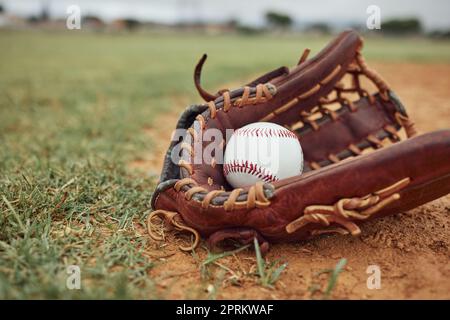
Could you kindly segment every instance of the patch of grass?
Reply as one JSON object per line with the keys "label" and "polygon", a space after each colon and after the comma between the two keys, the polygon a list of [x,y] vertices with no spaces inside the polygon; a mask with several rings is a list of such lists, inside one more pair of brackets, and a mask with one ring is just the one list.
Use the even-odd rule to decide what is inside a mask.
{"label": "patch of grass", "polygon": [[272,288],[279,278],[281,274],[285,269],[287,267],[287,263],[282,263],[280,266],[280,262],[277,260],[268,264],[266,262],[262,257],[258,241],[257,241],[255,237],[254,242],[254,246],[256,255],[257,269],[258,273],[259,281],[262,286]]}
{"label": "patch of grass", "polygon": [[[145,209],[151,183],[138,176],[132,176],[119,167],[105,166],[101,163],[91,164],[93,171],[85,171],[83,166],[75,165],[67,169],[54,167],[41,174],[31,169],[24,170],[21,175],[4,177],[0,186],[0,266],[0,298],[116,298],[149,297],[153,292],[140,292],[139,288],[152,285],[147,273],[152,266],[152,261],[145,256],[144,251],[147,245],[148,238],[135,227],[142,222],[142,213]],[[66,269],[68,265],[78,265],[81,270],[81,290],[68,290],[65,285],[67,276]],[[66,183],[75,177],[73,184]]]}

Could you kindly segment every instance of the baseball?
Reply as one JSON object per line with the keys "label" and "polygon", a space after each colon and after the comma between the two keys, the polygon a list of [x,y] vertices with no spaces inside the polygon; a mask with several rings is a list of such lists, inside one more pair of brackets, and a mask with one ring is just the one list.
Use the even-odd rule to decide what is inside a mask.
{"label": "baseball", "polygon": [[297,136],[289,130],[277,124],[265,122],[257,122],[245,126],[235,131],[232,135],[227,144],[225,149],[223,170],[226,178],[230,185],[236,188],[252,185],[258,181],[271,182],[301,174],[303,169],[303,153]]}

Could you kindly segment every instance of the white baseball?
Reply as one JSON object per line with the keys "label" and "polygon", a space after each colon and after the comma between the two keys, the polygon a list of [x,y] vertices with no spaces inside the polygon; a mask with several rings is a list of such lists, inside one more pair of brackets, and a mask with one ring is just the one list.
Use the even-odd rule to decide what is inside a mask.
{"label": "white baseball", "polygon": [[265,122],[257,122],[245,126],[235,131],[229,140],[225,149],[223,170],[226,178],[230,185],[236,188],[252,185],[258,181],[271,182],[301,174],[303,169],[303,153],[297,136],[289,130],[277,124]]}

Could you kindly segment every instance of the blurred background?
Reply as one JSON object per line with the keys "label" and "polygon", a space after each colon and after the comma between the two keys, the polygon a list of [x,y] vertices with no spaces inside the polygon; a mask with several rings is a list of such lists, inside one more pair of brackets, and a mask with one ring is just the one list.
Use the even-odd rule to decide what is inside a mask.
{"label": "blurred background", "polygon": [[135,29],[148,30],[160,28],[200,31],[215,33],[236,31],[245,33],[271,30],[275,27],[285,30],[322,33],[333,32],[346,28],[366,29],[366,9],[372,5],[379,7],[383,18],[383,33],[412,34],[425,34],[437,36],[449,36],[450,25],[448,17],[450,6],[449,2],[444,0],[435,0],[431,6],[422,0],[409,1],[403,0],[393,2],[388,0],[370,1],[349,0],[335,1],[326,0],[318,1],[305,1],[285,0],[281,1],[261,0],[249,0],[245,1],[233,0],[224,1],[216,0],[133,0],[129,1],[111,0],[99,0],[95,1],[83,0],[2,0],[2,17],[0,21],[2,26],[17,27],[36,26],[52,28],[64,28],[67,15],[67,8],[76,4],[81,10],[84,27],[90,29],[116,31],[124,29]]}
{"label": "blurred background", "polygon": [[[158,178],[162,157],[179,114],[187,105],[201,102],[195,91],[192,77],[195,64],[204,52],[210,54],[201,79],[208,90],[237,87],[261,74],[284,65],[295,66],[304,48],[311,48],[313,56],[340,31],[349,28],[357,29],[365,39],[364,53],[369,65],[380,73],[400,97],[420,130],[426,131],[450,127],[450,0],[339,0],[225,0],[0,0],[0,298],[158,297],[152,289],[155,283],[147,274],[153,267],[152,259],[142,253],[147,238],[138,235],[150,195]],[[91,284],[80,291],[66,291],[64,265],[79,264]],[[187,293],[175,290],[167,297],[186,297]],[[205,298],[205,290],[199,290],[200,297]],[[189,281],[187,287],[199,281]]]}
{"label": "blurred background", "polygon": [[425,34],[437,36],[449,36],[450,23],[448,17],[450,6],[449,2],[444,0],[435,0],[431,6],[422,0],[407,1],[403,0],[393,2],[388,0],[370,1],[351,0],[333,1],[329,0],[313,1],[285,0],[281,1],[261,0],[249,0],[245,1],[233,0],[224,1],[216,0],[133,0],[129,1],[111,0],[99,0],[95,1],[83,0],[2,0],[3,13],[0,22],[2,26],[19,27],[33,26],[31,27],[64,28],[67,15],[67,8],[73,5],[78,5],[82,12],[83,27],[94,30],[113,31],[128,29],[152,30],[157,29],[201,31],[209,33],[241,32],[246,33],[268,31],[278,28],[291,31],[325,33],[351,27],[362,30],[366,29],[367,8],[372,5],[379,7],[383,18],[383,28],[385,33],[410,34]]}
{"label": "blurred background", "polygon": [[[450,2],[446,0],[424,1],[353,0],[283,1],[255,0],[128,0],[0,0],[0,107],[2,111],[2,137],[15,148],[29,136],[33,140],[32,149],[37,147],[34,139],[41,139],[53,158],[71,161],[75,154],[84,157],[95,154],[129,161],[140,157],[139,151],[151,149],[151,139],[139,134],[140,130],[153,127],[152,119],[162,111],[181,111],[187,104],[200,102],[193,87],[192,75],[194,66],[203,53],[209,53],[203,77],[204,86],[212,90],[225,86],[236,86],[261,73],[284,65],[293,66],[306,46],[316,53],[339,32],[348,28],[356,29],[366,38],[364,54],[388,80],[398,81],[405,95],[416,94],[404,82],[441,76],[441,83],[426,83],[426,89],[437,88],[448,75],[445,65],[450,64]],[[7,154],[24,155],[29,162],[29,154],[11,150]],[[48,138],[58,133],[59,139]],[[424,64],[435,64],[424,69]],[[431,129],[427,122],[424,129]],[[446,121],[441,116],[437,121]]]}

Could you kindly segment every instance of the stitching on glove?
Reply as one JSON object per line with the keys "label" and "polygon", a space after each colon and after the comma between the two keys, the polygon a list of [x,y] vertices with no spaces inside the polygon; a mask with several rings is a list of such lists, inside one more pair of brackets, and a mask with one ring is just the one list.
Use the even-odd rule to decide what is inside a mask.
{"label": "stitching on glove", "polygon": [[362,150],[354,144],[350,144],[348,147],[348,148],[352,153],[356,155],[360,155],[362,154]]}
{"label": "stitching on glove", "polygon": [[317,84],[309,90],[302,94],[298,96],[298,99],[305,99],[311,96],[320,90],[321,86],[320,84]]}
{"label": "stitching on glove", "polygon": [[198,135],[196,130],[192,127],[191,127],[187,129],[189,134],[190,134],[193,139],[194,142],[198,141]]}
{"label": "stitching on glove", "polygon": [[223,206],[224,206],[225,211],[230,211],[234,209],[236,202],[237,199],[239,195],[243,190],[242,188],[235,188],[230,194],[227,200],[225,201]]}
{"label": "stitching on glove", "polygon": [[[342,83],[335,84],[334,89],[338,97],[330,101],[324,98],[320,99],[318,103],[319,109],[319,113],[324,114],[330,114],[332,119],[336,122],[337,118],[336,113],[332,110],[326,108],[325,105],[337,102],[348,107],[353,113],[357,109],[353,102],[342,96],[342,92],[357,92],[361,98],[366,97],[371,105],[375,105],[376,100],[374,95],[369,94],[366,90],[362,88],[359,77],[363,75],[373,82],[378,89],[379,96],[385,101],[390,101],[389,88],[385,81],[374,71],[369,68],[360,52],[360,47],[356,53],[354,61],[348,66],[347,74],[352,75],[353,87],[345,89]],[[338,75],[342,68],[342,65],[337,65],[334,69],[314,86],[304,93],[288,102],[262,118],[260,121],[268,121],[292,108],[298,104],[300,100],[308,98],[319,90],[321,86],[330,82]],[[396,118],[400,126],[404,127],[408,137],[415,135],[414,125],[410,119],[406,116],[399,114],[401,119]],[[306,113],[302,115],[304,122],[310,124],[313,130],[318,130],[319,126],[309,118],[310,113]]]}
{"label": "stitching on glove", "polygon": [[183,251],[190,251],[197,247],[200,240],[200,236],[198,232],[194,229],[185,225],[179,213],[160,209],[161,210],[156,210],[150,213],[147,218],[147,229],[148,233],[152,239],[159,241],[165,240],[164,233],[158,235],[154,230],[154,224],[152,220],[153,218],[158,217],[165,220],[168,225],[174,227],[176,230],[191,233],[194,237],[191,246],[186,246],[180,245],[179,248]]}
{"label": "stitching on glove", "polygon": [[200,114],[196,116],[196,120],[199,122],[201,130],[204,130],[206,123],[205,118]]}
{"label": "stitching on glove", "polygon": [[395,114],[395,118],[398,123],[404,128],[406,132],[408,137],[412,137],[416,135],[417,135],[417,131],[416,131],[414,122],[408,117],[403,115],[399,112],[396,112]]}
{"label": "stitching on glove", "polygon": [[207,209],[209,206],[213,198],[219,195],[224,193],[224,191],[222,190],[214,190],[216,191],[212,191],[207,194],[202,202],[202,208]]}
{"label": "stitching on glove", "polygon": [[212,156],[211,163],[210,164],[212,168],[215,168],[217,164],[217,162],[215,158],[213,157]]}
{"label": "stitching on glove", "polygon": [[400,140],[400,136],[398,134],[396,129],[390,126],[385,126],[385,127],[376,132],[377,133],[370,134],[357,145],[352,143],[347,148],[336,154],[329,154],[326,159],[325,159],[319,163],[314,161],[307,163],[312,170],[316,170],[321,168],[330,164],[339,162],[351,156],[357,156],[362,154],[363,150],[367,149],[371,147],[376,149],[383,148],[383,142],[382,140],[387,138],[391,140],[392,142],[396,142]]}
{"label": "stitching on glove", "polygon": [[373,144],[376,149],[382,148],[383,146],[381,141],[373,134],[369,134],[366,139],[371,143]]}
{"label": "stitching on glove", "polygon": [[178,166],[179,166],[187,170],[190,176],[191,175],[193,174],[193,166],[189,163],[186,161],[181,159],[180,161],[179,159]]}
{"label": "stitching on glove", "polygon": [[224,112],[227,112],[231,107],[231,99],[230,94],[227,90],[227,92],[225,92],[224,91],[223,96],[224,101],[223,106],[224,104],[223,108]]}
{"label": "stitching on glove", "polygon": [[[229,209],[229,210],[245,208],[264,208],[270,205],[270,202],[265,193],[264,187],[268,187],[273,189],[273,186],[266,184],[262,182],[258,182],[254,185],[250,187],[248,192],[244,193],[242,189],[235,189],[231,192],[227,192],[224,190],[216,190],[210,191],[198,185],[196,181],[190,178],[185,178],[176,182],[174,186],[175,191],[180,192],[180,191],[185,192],[185,199],[200,202],[203,209],[210,207],[219,207],[223,206],[226,210]],[[213,199],[223,194],[223,202],[218,205],[212,205]]]}
{"label": "stitching on glove", "polygon": [[389,88],[386,82],[374,71],[369,68],[366,63],[361,53],[358,51],[355,58],[356,62],[361,69],[362,73],[375,83],[376,86],[378,87],[381,98],[385,101],[389,101],[390,99],[388,93]]}
{"label": "stitching on glove", "polygon": [[[266,84],[260,84],[256,85],[254,94],[251,89],[251,88],[247,86],[244,87],[241,97],[237,97],[232,100],[229,90],[224,90],[221,92],[223,107],[222,109],[219,109],[216,104],[217,99],[213,100],[207,102],[207,106],[210,112],[210,118],[213,119],[215,118],[218,110],[222,110],[227,113],[233,105],[240,108],[247,105],[253,105],[266,102],[274,97],[271,90],[275,93],[276,89],[272,84],[268,83]],[[204,129],[206,122],[203,116],[199,115],[202,117],[202,129]]]}
{"label": "stitching on glove", "polygon": [[325,85],[329,83],[341,70],[342,69],[341,65],[337,65],[333,70],[332,72],[331,72],[320,81],[319,82],[320,84]]}
{"label": "stitching on glove", "polygon": [[314,120],[310,118],[314,115],[310,112],[304,111],[301,111],[300,115],[302,118],[303,122],[309,124],[313,129],[315,131],[319,130],[319,126],[315,120]]}
{"label": "stitching on glove", "polygon": [[401,138],[397,131],[394,127],[390,125],[385,125],[383,129],[390,134],[389,138],[394,142],[397,142],[401,140]]}
{"label": "stitching on glove", "polygon": [[328,156],[328,158],[331,162],[336,163],[340,162],[341,160],[334,154],[330,153]]}
{"label": "stitching on glove", "polygon": [[321,84],[325,85],[331,81],[341,70],[341,65],[337,65],[334,69],[314,86],[310,89],[304,93],[293,99],[282,106],[278,108],[261,119],[260,121],[266,121],[270,120],[276,116],[288,110],[299,102],[299,100],[308,98],[317,92],[321,89]]}
{"label": "stitching on glove", "polygon": [[287,233],[293,233],[303,227],[311,223],[319,223],[325,226],[329,226],[332,222],[341,225],[353,235],[357,235],[361,233],[360,228],[351,220],[363,220],[367,219],[388,205],[401,198],[398,192],[404,188],[410,183],[411,179],[407,177],[385,188],[362,197],[348,198],[339,199],[334,205],[310,205],[305,208],[302,216],[291,222],[285,228]]}

